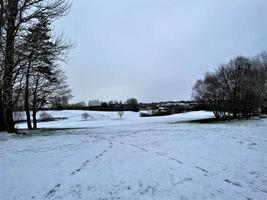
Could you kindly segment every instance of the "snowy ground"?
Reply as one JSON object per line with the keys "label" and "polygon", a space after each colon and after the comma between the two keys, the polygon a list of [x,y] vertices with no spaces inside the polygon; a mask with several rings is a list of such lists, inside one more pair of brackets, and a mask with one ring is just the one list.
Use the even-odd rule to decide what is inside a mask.
{"label": "snowy ground", "polygon": [[[58,128],[84,127],[81,129],[73,129],[53,131],[44,131],[43,135],[37,135],[26,137],[0,134],[0,200],[58,199],[67,200],[71,199],[102,200],[129,199],[133,200],[152,199],[164,200],[195,199],[226,199],[263,200],[267,199],[267,119],[261,119],[228,123],[208,124],[184,123],[183,120],[197,119],[210,117],[211,113],[203,112],[194,112],[163,117],[147,118],[139,118],[137,113],[126,112],[123,119],[118,119],[117,113],[95,112],[89,112],[92,117],[89,121],[81,121],[80,116],[83,111],[60,111],[51,113],[55,116],[62,117],[66,116],[70,119],[53,122],[40,123],[39,127]],[[20,129],[26,126],[22,123]]]}

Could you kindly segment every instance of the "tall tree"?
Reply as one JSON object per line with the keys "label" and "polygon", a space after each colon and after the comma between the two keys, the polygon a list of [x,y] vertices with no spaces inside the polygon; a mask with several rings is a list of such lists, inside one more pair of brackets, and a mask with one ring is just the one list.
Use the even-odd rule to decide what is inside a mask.
{"label": "tall tree", "polygon": [[50,51],[53,44],[49,42],[51,38],[49,34],[50,34],[50,27],[49,29],[50,24],[48,20],[43,17],[39,19],[35,25],[34,23],[32,27],[29,27],[28,34],[25,39],[25,43],[22,48],[24,48],[24,57],[27,62],[24,71],[25,75],[25,79],[24,102],[24,107],[26,114],[27,123],[28,129],[32,129],[29,100],[31,96],[30,91],[30,86],[31,76],[34,76],[34,73],[38,73],[37,72],[35,68],[41,64],[43,63],[47,65],[47,64],[51,64],[51,60],[48,58],[51,53]]}
{"label": "tall tree", "polygon": [[4,127],[7,131],[12,132],[14,131],[13,112],[13,95],[12,97],[13,91],[12,83],[13,77],[14,61],[15,45],[16,29],[17,31],[16,24],[16,20],[18,13],[18,1],[14,0],[7,0],[5,5],[5,17],[4,21],[6,21],[6,26],[5,49],[4,53],[3,74],[3,97],[4,119]]}
{"label": "tall tree", "polygon": [[69,43],[65,43],[62,37],[51,38],[52,36],[49,19],[43,17],[38,19],[37,23],[30,27],[28,35],[26,36],[25,43],[23,46],[24,50],[24,56],[27,63],[24,70],[25,76],[24,108],[26,112],[27,121],[28,129],[32,129],[31,119],[30,114],[30,110],[32,110],[32,114],[34,126],[34,128],[37,128],[36,118],[36,114],[39,109],[47,102],[47,98],[55,92],[59,95],[63,92],[63,89],[59,90],[63,85],[65,86],[64,91],[69,91],[67,86],[65,83],[65,77],[59,68],[56,62],[64,60],[64,56],[69,49],[73,45]]}
{"label": "tall tree", "polygon": [[69,8],[69,4],[67,4],[65,0],[2,0],[1,3],[3,14],[2,13],[3,31],[2,36],[5,43],[0,45],[4,48],[3,63],[3,67],[2,88],[3,114],[3,129],[10,132],[14,132],[13,109],[14,105],[13,92],[14,81],[17,77],[18,72],[17,67],[20,63],[20,53],[16,55],[16,48],[17,44],[25,35],[28,26],[29,26],[37,19],[41,17],[45,17],[48,19],[55,19],[66,14]]}

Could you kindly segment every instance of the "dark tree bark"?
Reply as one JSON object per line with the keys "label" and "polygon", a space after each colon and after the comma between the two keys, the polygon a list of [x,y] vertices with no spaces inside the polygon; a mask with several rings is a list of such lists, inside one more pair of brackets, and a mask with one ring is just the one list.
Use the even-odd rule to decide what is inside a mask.
{"label": "dark tree bark", "polygon": [[3,109],[2,94],[2,90],[0,87],[0,131],[3,131],[5,129],[4,125],[3,121],[4,123],[4,116]]}
{"label": "dark tree bark", "polygon": [[37,119],[36,115],[38,110],[37,109],[37,104],[36,106],[37,102],[37,91],[39,83],[39,79],[37,77],[37,80],[35,82],[35,86],[33,94],[32,108],[33,112],[32,114],[33,118],[33,128],[36,129],[37,129]]}
{"label": "dark tree bark", "polygon": [[4,24],[3,15],[3,3],[4,2],[0,1],[0,131],[3,131],[5,129],[4,124],[4,113],[3,109],[2,94],[2,75],[1,75],[3,71],[3,44],[4,46],[3,38],[1,37],[3,33]]}
{"label": "dark tree bark", "polygon": [[6,8],[7,12],[6,23],[7,24],[6,31],[6,42],[5,53],[4,64],[3,85],[3,95],[4,117],[4,126],[7,132],[14,132],[13,109],[13,75],[14,63],[15,41],[16,27],[15,23],[16,21],[18,1],[14,0],[8,0]]}
{"label": "dark tree bark", "polygon": [[32,128],[30,113],[29,100],[29,85],[30,71],[30,67],[31,63],[29,63],[26,73],[26,78],[25,76],[26,80],[25,87],[24,104],[24,108],[26,113],[27,126],[30,131]]}
{"label": "dark tree bark", "polygon": [[33,110],[32,117],[33,115],[33,128],[36,129],[37,129],[37,119],[36,114],[37,114],[36,110]]}

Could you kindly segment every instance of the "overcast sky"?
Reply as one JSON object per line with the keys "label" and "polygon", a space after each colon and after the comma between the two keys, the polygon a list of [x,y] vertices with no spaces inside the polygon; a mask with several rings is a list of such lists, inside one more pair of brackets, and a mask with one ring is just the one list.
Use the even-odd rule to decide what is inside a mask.
{"label": "overcast sky", "polygon": [[192,86],[197,79],[201,78],[206,71],[215,69],[218,64],[223,63],[238,55],[252,56],[267,48],[267,0],[205,0],[199,1],[191,0],[73,0],[71,12],[65,17],[56,22],[55,27],[57,32],[64,32],[65,37],[77,43],[76,48],[71,51],[69,63],[62,66],[66,72],[74,95],[73,102],[97,99],[102,100],[125,100],[130,97],[134,97],[143,102],[190,99]]}

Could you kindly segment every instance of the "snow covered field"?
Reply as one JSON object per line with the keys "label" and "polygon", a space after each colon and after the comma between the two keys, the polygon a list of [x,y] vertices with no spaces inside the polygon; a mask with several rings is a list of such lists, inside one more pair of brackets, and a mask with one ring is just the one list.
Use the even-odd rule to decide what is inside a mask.
{"label": "snow covered field", "polygon": [[[185,120],[207,118],[213,115],[207,112],[193,112],[162,117],[146,118],[139,118],[138,113],[126,112],[123,119],[119,119],[117,113],[97,112],[88,112],[91,116],[90,120],[82,121],[80,116],[83,111],[55,111],[50,113],[54,116],[70,118],[66,120],[40,123],[38,127],[55,128],[84,128],[52,131],[46,131],[41,135],[36,135],[29,137],[10,135],[0,135],[0,200],[59,199],[107,200],[126,199],[136,200],[149,199],[167,200],[206,199],[222,199],[263,200],[267,199],[267,119],[261,119],[226,123],[208,124],[184,123]],[[26,124],[19,124],[20,129]]]}

